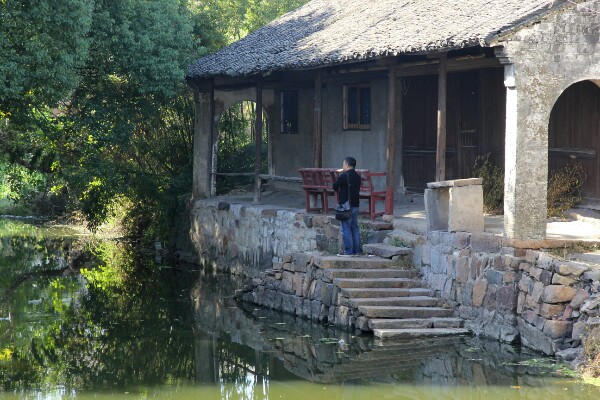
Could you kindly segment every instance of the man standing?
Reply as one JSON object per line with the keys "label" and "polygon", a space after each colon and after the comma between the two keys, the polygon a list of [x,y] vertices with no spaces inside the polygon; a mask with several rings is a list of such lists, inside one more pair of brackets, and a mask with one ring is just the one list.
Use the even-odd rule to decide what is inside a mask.
{"label": "man standing", "polygon": [[345,221],[340,221],[344,246],[344,253],[337,256],[345,257],[358,256],[360,252],[360,233],[358,224],[359,206],[359,196],[361,180],[360,175],[355,171],[356,161],[353,157],[346,157],[343,162],[343,172],[333,185],[333,190],[338,192],[339,203],[342,204],[349,200],[351,211],[351,217]]}

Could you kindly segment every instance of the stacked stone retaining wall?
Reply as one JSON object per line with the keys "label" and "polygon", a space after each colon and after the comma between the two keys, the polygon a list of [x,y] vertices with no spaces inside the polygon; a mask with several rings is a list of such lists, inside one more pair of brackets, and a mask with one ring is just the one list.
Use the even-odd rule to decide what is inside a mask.
{"label": "stacked stone retaining wall", "polygon": [[459,316],[467,320],[467,325],[475,334],[508,342],[520,341],[524,344],[548,354],[579,346],[588,327],[597,324],[600,284],[600,271],[587,264],[563,260],[544,251],[519,248],[509,240],[492,234],[430,232],[427,238],[419,241],[415,247],[414,262],[425,280],[438,296],[446,300],[459,312]]}
{"label": "stacked stone retaining wall", "polygon": [[240,298],[245,301],[251,302],[268,308],[289,313],[318,322],[326,322],[340,327],[349,328],[355,327],[358,315],[352,315],[352,311],[346,306],[341,304],[341,294],[339,290],[333,283],[326,270],[321,268],[322,256],[305,253],[296,253],[284,256],[281,262],[274,264],[273,269],[262,272],[258,278],[254,278],[247,292],[241,294]]}
{"label": "stacked stone retaining wall", "polygon": [[317,251],[336,252],[338,247],[339,223],[332,216],[310,215],[293,210],[288,210],[265,205],[248,205],[216,199],[194,201],[191,211],[191,221],[190,236],[195,249],[195,258],[202,263],[233,274],[241,274],[256,278],[260,272],[272,267],[274,263],[281,262],[284,255],[296,252],[308,252]]}

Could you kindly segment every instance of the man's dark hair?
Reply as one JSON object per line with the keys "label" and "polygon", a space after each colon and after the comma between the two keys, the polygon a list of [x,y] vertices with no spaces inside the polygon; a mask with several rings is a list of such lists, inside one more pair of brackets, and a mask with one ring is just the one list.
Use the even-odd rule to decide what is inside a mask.
{"label": "man's dark hair", "polygon": [[356,166],[356,159],[352,157],[346,157],[344,160],[346,164],[350,167],[355,168]]}

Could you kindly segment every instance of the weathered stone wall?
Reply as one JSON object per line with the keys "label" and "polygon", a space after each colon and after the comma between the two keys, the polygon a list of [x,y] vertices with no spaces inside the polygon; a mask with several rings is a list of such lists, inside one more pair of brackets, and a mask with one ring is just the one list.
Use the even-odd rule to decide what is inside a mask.
{"label": "weathered stone wall", "polygon": [[[321,268],[323,260],[322,256],[305,253],[294,253],[296,254],[284,256],[281,263],[275,263],[272,270],[261,273],[260,277],[254,279],[248,292],[241,295],[242,300],[254,303],[275,310],[289,313],[318,322],[324,322],[345,328],[354,328],[357,324],[357,315],[352,315],[352,310],[342,304],[342,296],[338,288],[333,284],[330,274],[331,270]],[[366,324],[366,320],[363,316],[361,323]]]}
{"label": "weathered stone wall", "polygon": [[213,265],[215,269],[227,271],[234,274],[242,274],[252,277],[258,276],[259,272],[272,267],[274,263],[280,262],[284,255],[294,252],[329,251],[337,252],[339,231],[339,222],[332,216],[311,215],[291,210],[279,209],[263,205],[247,205],[216,199],[196,200],[191,208],[191,221],[190,236],[195,249],[194,259],[208,265]]}
{"label": "weathered stone wall", "polygon": [[421,271],[424,279],[436,292],[459,312],[459,316],[467,320],[466,326],[478,335],[509,342],[520,341],[525,345],[549,354],[581,345],[581,337],[588,327],[600,324],[599,312],[600,296],[600,270],[586,264],[562,260],[543,251],[515,248],[509,239],[489,234],[430,232],[427,239],[419,242],[416,246],[414,254],[414,263]]}
{"label": "weathered stone wall", "polygon": [[541,238],[545,237],[546,217],[546,199],[548,168],[548,127],[551,111],[560,94],[571,85],[579,81],[600,79],[600,1],[587,1],[580,8],[570,2],[562,9],[551,13],[539,22],[523,28],[497,42],[505,48],[506,60],[514,66],[514,82],[505,82],[508,88],[507,103],[505,210],[505,229],[508,236],[516,238]]}

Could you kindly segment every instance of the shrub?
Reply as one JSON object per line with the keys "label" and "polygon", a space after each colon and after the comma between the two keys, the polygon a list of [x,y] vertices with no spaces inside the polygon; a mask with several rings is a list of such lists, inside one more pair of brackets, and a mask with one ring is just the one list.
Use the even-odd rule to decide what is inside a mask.
{"label": "shrub", "polygon": [[473,172],[474,177],[479,177],[483,179],[483,195],[484,209],[487,214],[498,215],[503,214],[504,196],[504,173],[503,169],[495,165],[493,165],[489,159],[490,155],[489,153],[484,156],[478,156],[475,161]]}
{"label": "shrub", "polygon": [[571,208],[582,201],[581,192],[582,185],[586,178],[586,174],[580,162],[573,165],[567,165],[563,168],[552,172],[549,179],[547,195],[548,217],[563,217],[563,212]]}

